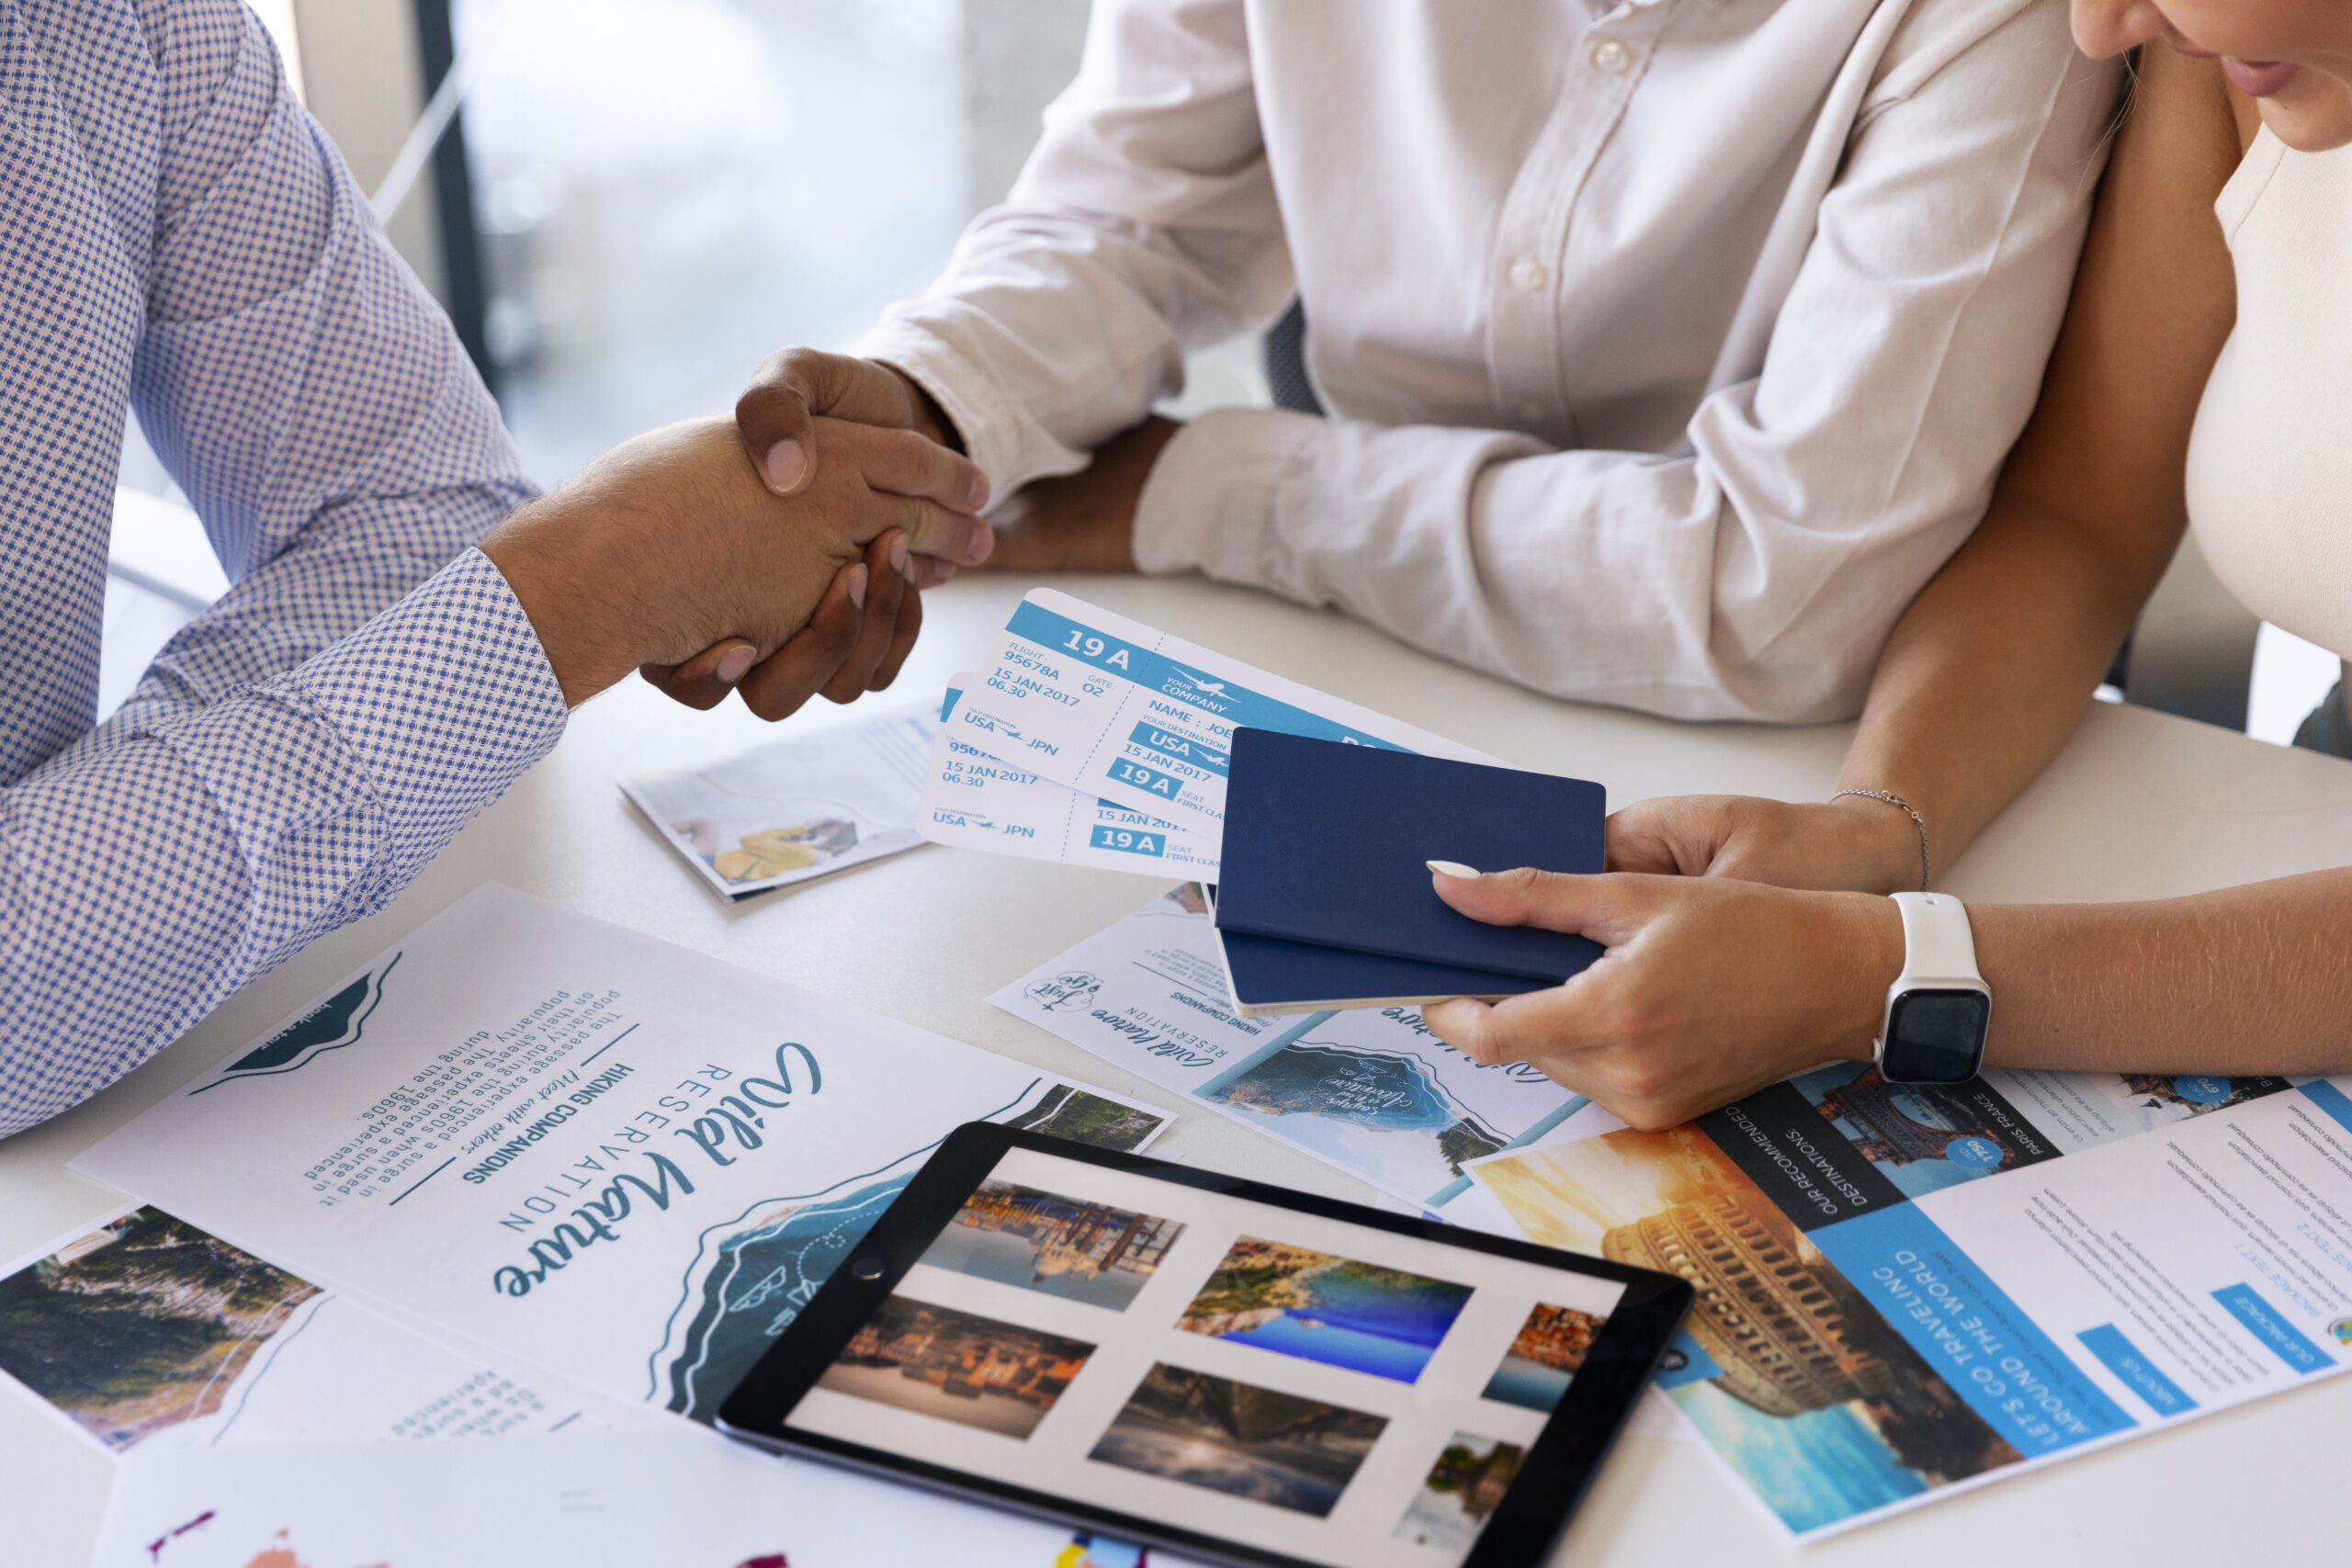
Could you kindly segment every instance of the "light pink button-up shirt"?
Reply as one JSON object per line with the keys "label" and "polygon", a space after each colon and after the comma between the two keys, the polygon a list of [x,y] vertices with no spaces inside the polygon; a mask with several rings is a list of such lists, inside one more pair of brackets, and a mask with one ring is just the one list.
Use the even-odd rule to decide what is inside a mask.
{"label": "light pink button-up shirt", "polygon": [[892,311],[859,347],[922,379],[949,412],[999,492],[1083,466],[1087,452],[1182,386],[1184,350],[1265,324],[1297,292],[1310,319],[1308,365],[1329,420],[1259,409],[1214,412],[1170,444],[1141,498],[1136,547],[1147,570],[1195,570],[1360,615],[1423,648],[1551,693],[1692,717],[1829,718],[1853,713],[1892,622],[1976,522],[2032,402],[2063,310],[2117,97],[2118,75],[2074,51],[2063,0],[1098,0],[1083,65],[1007,203],[975,220],[932,292]]}

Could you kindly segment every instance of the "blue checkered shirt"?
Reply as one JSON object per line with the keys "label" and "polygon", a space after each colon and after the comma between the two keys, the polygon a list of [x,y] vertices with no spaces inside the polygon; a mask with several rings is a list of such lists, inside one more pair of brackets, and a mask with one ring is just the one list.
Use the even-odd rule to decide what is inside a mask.
{"label": "blue checkered shirt", "polygon": [[[332,928],[379,908],[479,810],[553,745],[565,721],[561,696],[521,607],[473,540],[531,492],[494,408],[442,316],[388,246],[331,143],[288,95],[270,40],[239,0],[0,0],[0,1136],[52,1115],[119,1076],[194,1024],[232,990]],[[169,644],[119,713],[95,723],[111,502],[129,406],[192,502],[234,586]]]}

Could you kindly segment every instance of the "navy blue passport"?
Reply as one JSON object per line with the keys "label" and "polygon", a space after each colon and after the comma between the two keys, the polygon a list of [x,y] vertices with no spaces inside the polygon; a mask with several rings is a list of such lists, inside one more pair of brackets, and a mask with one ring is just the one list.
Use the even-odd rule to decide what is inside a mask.
{"label": "navy blue passport", "polygon": [[1436,897],[1425,862],[1443,858],[1493,871],[1525,865],[1571,874],[1602,870],[1605,791],[1589,782],[1244,728],[1234,735],[1216,913],[1238,1002],[1247,1010],[1516,994],[1559,983],[1589,964],[1602,950],[1588,939],[1529,927],[1494,928],[1461,916]]}

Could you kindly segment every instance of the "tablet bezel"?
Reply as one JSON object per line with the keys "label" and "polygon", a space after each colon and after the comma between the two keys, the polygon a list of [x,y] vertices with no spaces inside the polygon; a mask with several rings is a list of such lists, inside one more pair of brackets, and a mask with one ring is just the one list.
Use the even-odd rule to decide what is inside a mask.
{"label": "tablet bezel", "polygon": [[1153,1158],[1111,1151],[989,1122],[972,1122],[953,1132],[721,1405],[716,1424],[735,1438],[1135,1542],[1242,1568],[1329,1568],[1322,1563],[835,1438],[792,1428],[776,1411],[789,1415],[1008,1152],[1025,1149],[1265,1205],[1615,1282],[1625,1287],[1591,1348],[1460,1568],[1509,1568],[1540,1562],[1560,1538],[1694,1300],[1692,1286],[1676,1276],[1312,1195]]}

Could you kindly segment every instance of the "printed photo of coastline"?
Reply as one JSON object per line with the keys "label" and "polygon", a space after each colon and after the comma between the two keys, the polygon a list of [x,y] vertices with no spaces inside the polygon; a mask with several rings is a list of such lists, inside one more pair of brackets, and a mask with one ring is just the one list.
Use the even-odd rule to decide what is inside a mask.
{"label": "printed photo of coastline", "polygon": [[1472,1288],[1280,1243],[1243,1236],[1233,1245],[1179,1320],[1181,1330],[1403,1382],[1413,1383],[1472,1294]]}
{"label": "printed photo of coastline", "polygon": [[818,1381],[818,1387],[1016,1438],[1027,1438],[1095,1350],[1095,1345],[894,1294],[885,1302]]}
{"label": "printed photo of coastline", "polygon": [[1510,1488],[1523,1461],[1526,1450],[1521,1446],[1458,1430],[1441,1452],[1393,1533],[1394,1538],[1423,1547],[1466,1553]]}
{"label": "printed photo of coastline", "polygon": [[258,1358],[320,1292],[317,1287],[151,1206],[130,1212],[0,1281],[0,1369],[117,1453],[166,1429],[217,1415]]}
{"label": "printed photo of coastline", "polygon": [[990,1180],[978,1188],[922,1256],[924,1264],[1114,1311],[1124,1311],[1155,1272],[1162,1257],[1184,1229],[1178,1222],[1011,1183]]}
{"label": "printed photo of coastline", "polygon": [[1604,1317],[1577,1310],[1538,1303],[1531,1312],[1484,1390],[1482,1397],[1547,1414],[1557,1406],[1605,1321]]}
{"label": "printed photo of coastline", "polygon": [[1387,1426],[1385,1418],[1162,1363],[1154,1365],[1088,1456],[1091,1460],[1319,1517],[1328,1516]]}

